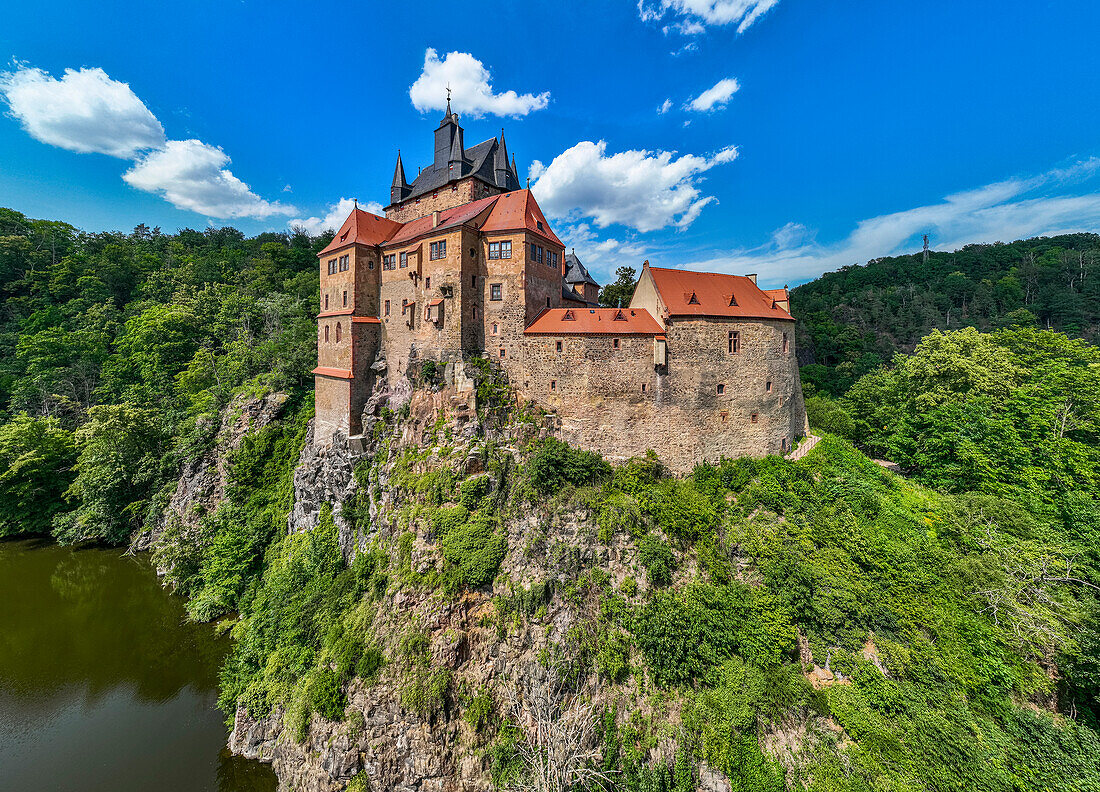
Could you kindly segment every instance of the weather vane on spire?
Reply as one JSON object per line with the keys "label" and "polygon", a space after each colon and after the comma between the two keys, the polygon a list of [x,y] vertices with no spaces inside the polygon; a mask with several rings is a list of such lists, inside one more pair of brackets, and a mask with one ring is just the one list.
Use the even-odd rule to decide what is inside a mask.
{"label": "weather vane on spire", "polygon": [[446,111],[447,115],[451,115],[451,109],[450,105],[451,99],[451,89],[448,81],[446,88],[447,95],[446,100],[447,104]]}

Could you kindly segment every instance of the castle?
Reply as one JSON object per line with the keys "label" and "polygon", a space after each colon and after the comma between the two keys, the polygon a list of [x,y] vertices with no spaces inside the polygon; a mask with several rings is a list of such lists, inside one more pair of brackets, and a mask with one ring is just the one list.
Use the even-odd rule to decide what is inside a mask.
{"label": "castle", "polygon": [[561,438],[614,459],[642,455],[651,447],[671,469],[687,473],[697,461],[785,452],[808,430],[794,347],[794,326],[787,289],[761,290],[754,275],[737,276],[652,267],[646,262],[629,306],[598,308],[599,286],[573,252],[568,254],[529,189],[523,189],[502,135],[465,149],[461,126],[449,105],[435,133],[434,161],[409,184],[399,152],[384,218],[356,207],[320,256],[315,443],[328,444],[336,432],[351,438],[362,433],[362,410],[378,384],[400,392],[428,360],[440,365],[447,383],[467,392],[473,385],[464,370],[470,356],[487,357],[503,371],[517,396],[557,415]]}

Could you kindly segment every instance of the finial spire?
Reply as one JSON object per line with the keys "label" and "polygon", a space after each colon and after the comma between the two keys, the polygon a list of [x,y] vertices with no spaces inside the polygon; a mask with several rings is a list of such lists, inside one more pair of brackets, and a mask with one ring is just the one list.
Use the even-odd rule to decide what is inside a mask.
{"label": "finial spire", "polygon": [[451,108],[450,104],[451,100],[451,89],[449,83],[447,83],[446,88],[447,97],[446,98],[446,115],[451,115]]}
{"label": "finial spire", "polygon": [[354,209],[356,209],[357,211],[358,207],[357,198],[353,198]]}

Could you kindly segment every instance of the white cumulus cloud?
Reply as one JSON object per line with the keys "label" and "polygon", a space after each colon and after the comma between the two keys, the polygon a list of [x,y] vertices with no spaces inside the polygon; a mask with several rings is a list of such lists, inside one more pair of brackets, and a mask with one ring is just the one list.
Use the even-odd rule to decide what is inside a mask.
{"label": "white cumulus cloud", "polygon": [[1070,188],[1100,175],[1100,158],[1090,158],[1067,167],[1052,169],[1038,176],[1012,179],[948,195],[938,202],[860,220],[846,238],[832,244],[820,244],[802,224],[789,223],[775,232],[769,244],[729,256],[699,257],[686,267],[691,269],[730,272],[759,272],[764,284],[798,283],[847,265],[862,264],[874,258],[919,251],[923,233],[929,233],[935,250],[954,250],[971,243],[1009,242],[1034,236],[1100,230],[1100,192],[1073,194]]}
{"label": "white cumulus cloud", "polygon": [[732,97],[740,88],[738,80],[734,78],[724,78],[710,88],[704,91],[698,96],[688,101],[686,108],[696,112],[707,112],[724,108]]}
{"label": "white cumulus cloud", "polygon": [[441,60],[435,49],[426,49],[423,71],[408,91],[413,105],[418,111],[443,110],[446,104],[447,86],[451,91],[451,103],[453,111],[479,118],[486,114],[519,117],[547,107],[550,97],[549,92],[520,94],[513,90],[496,93],[491,83],[491,75],[482,62],[469,53],[451,51]]}
{"label": "white cumulus cloud", "polygon": [[671,99],[666,98],[662,104],[658,107],[657,114],[662,115],[666,113],[671,109],[672,103]]}
{"label": "white cumulus cloud", "polygon": [[[337,231],[353,210],[355,203],[352,198],[342,198],[337,202],[331,205],[324,217],[299,218],[290,220],[287,225],[293,228],[301,228],[312,236],[317,236],[327,231]],[[384,208],[380,203],[372,201],[360,207],[366,211],[384,217]]]}
{"label": "white cumulus cloud", "polygon": [[31,136],[43,143],[82,153],[99,153],[121,158],[131,158],[140,151],[164,146],[165,135],[162,125],[126,83],[113,80],[101,68],[66,69],[62,77],[57,80],[41,69],[18,65],[15,70],[0,74],[0,90],[8,104],[11,113]]}
{"label": "white cumulus cloud", "polygon": [[684,34],[693,35],[701,32],[704,24],[723,26],[737,23],[737,33],[743,33],[764,14],[776,6],[780,0],[656,0],[638,0],[638,10],[642,21],[655,21],[663,19],[670,14],[681,19],[678,23],[665,26],[664,30],[675,29]]}
{"label": "white cumulus cloud", "polygon": [[559,155],[547,166],[536,160],[531,167],[532,189],[544,211],[555,217],[576,219],[590,217],[596,226],[602,228],[616,224],[644,232],[671,226],[686,228],[697,218],[704,207],[717,199],[702,195],[698,185],[701,176],[716,165],[731,162],[739,155],[735,145],[725,148],[711,156],[684,155],[677,157],[674,152],[631,150],[608,155],[606,142],[582,141]]}
{"label": "white cumulus cloud", "polygon": [[251,191],[247,185],[225,168],[231,159],[220,149],[197,140],[170,141],[161,149],[151,151],[136,162],[122,177],[127,183],[140,190],[160,195],[176,207],[219,219],[250,217],[263,218],[277,214],[289,214],[297,210],[279,203],[266,201]]}
{"label": "white cumulus cloud", "polygon": [[99,153],[133,161],[132,167],[122,175],[126,182],[137,189],[159,195],[176,207],[216,218],[263,218],[297,212],[293,207],[263,199],[225,167],[231,161],[222,149],[196,140],[167,140],[162,124],[126,83],[112,79],[101,68],[66,69],[63,76],[57,80],[41,69],[18,63],[13,71],[0,74],[0,90],[12,113],[32,137],[44,143],[80,153]]}

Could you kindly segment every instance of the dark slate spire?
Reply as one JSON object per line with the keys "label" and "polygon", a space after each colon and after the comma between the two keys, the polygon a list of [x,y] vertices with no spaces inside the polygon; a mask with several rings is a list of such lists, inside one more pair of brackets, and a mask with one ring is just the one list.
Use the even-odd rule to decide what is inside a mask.
{"label": "dark slate spire", "polygon": [[518,173],[516,166],[515,156],[513,152],[511,163],[511,168],[512,174],[516,181],[517,186],[519,182]]}
{"label": "dark slate spire", "polygon": [[501,136],[496,148],[494,156],[494,179],[498,187],[506,190],[510,189],[509,169],[506,145],[504,138],[503,129]]}
{"label": "dark slate spire", "polygon": [[411,188],[406,179],[400,152],[398,149],[398,155],[393,180],[391,186],[391,203],[399,202],[409,196]]}
{"label": "dark slate spire", "polygon": [[450,99],[450,90],[448,86],[446,112],[435,133],[434,166],[438,169],[446,169],[447,165],[451,162],[450,158],[456,137],[459,137],[459,144],[461,148],[461,128],[458,124],[458,115],[451,112]]}
{"label": "dark slate spire", "polygon": [[453,138],[448,161],[449,169],[449,178],[460,178],[463,174],[465,159],[465,153],[462,128],[456,124],[456,131]]}

